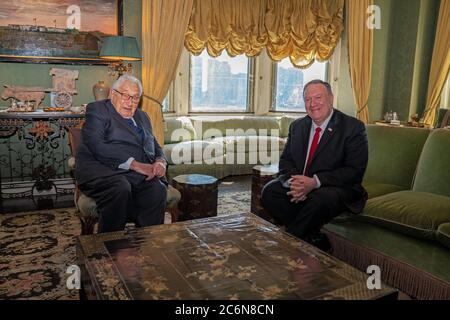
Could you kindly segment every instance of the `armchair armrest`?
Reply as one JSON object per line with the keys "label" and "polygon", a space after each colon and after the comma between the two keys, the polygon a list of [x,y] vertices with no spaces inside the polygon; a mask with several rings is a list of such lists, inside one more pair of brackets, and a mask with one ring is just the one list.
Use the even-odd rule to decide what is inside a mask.
{"label": "armchair armrest", "polygon": [[75,169],[75,162],[76,164],[75,156],[74,158],[73,156],[68,159],[68,164],[69,170],[73,172]]}

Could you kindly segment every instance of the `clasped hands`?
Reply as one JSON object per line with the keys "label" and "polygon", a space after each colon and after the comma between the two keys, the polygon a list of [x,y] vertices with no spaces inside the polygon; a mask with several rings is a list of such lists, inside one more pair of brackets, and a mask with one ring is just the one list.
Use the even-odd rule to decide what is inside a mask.
{"label": "clasped hands", "polygon": [[143,163],[133,160],[130,165],[130,169],[135,171],[141,174],[146,176],[146,180],[150,180],[154,178],[155,176],[157,177],[161,177],[165,176],[166,170],[166,166],[163,162],[159,161],[154,162],[153,164]]}
{"label": "clasped hands", "polygon": [[293,175],[288,181],[289,186],[291,190],[286,194],[292,196],[291,202],[298,203],[298,202],[306,200],[307,196],[311,191],[317,187],[317,183],[315,179],[302,175]]}

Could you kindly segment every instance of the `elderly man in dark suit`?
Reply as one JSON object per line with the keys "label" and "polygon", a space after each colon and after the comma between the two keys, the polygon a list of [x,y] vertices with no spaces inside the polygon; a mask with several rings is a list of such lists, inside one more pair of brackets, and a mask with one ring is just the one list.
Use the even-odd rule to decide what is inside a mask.
{"label": "elderly man in dark suit", "polygon": [[346,210],[356,214],[363,210],[367,197],[367,193],[361,185],[368,159],[368,144],[364,123],[333,108],[333,94],[329,84],[320,80],[314,80],[305,85],[303,94],[306,110],[308,115],[293,122],[290,127],[286,145],[280,158],[278,178],[270,182],[262,190],[262,204],[274,218],[286,226],[286,231],[324,249],[328,249],[326,240],[320,232],[321,227],[333,218]]}
{"label": "elderly man in dark suit", "polygon": [[86,120],[82,130],[81,143],[78,149],[75,175],[81,191],[96,201],[99,214],[99,232],[106,232],[123,230],[127,221],[134,221],[138,228],[163,223],[166,204],[167,190],[167,183],[165,179],[166,166],[167,162],[164,153],[153,135],[151,125],[148,117],[138,106],[142,92],[141,82],[133,76],[124,75],[114,83],[110,92],[110,99],[89,103],[86,110]]}

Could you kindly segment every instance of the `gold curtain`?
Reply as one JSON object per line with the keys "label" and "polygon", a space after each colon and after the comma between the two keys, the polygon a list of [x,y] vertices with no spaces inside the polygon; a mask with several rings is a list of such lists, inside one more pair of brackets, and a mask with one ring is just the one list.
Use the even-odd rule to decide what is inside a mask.
{"label": "gold curtain", "polygon": [[373,47],[373,30],[368,28],[366,24],[368,18],[367,13],[368,6],[372,5],[372,0],[348,0],[347,5],[347,19],[349,62],[350,75],[351,79],[353,94],[357,107],[357,118],[367,124],[369,121],[368,104],[371,82]]}
{"label": "gold curtain", "polygon": [[216,57],[220,55],[225,48],[231,57],[242,54],[249,56],[257,56],[265,46],[269,56],[276,61],[289,57],[294,66],[301,68],[308,68],[315,60],[322,61],[328,60],[331,56],[343,30],[343,12],[344,0],[208,0],[195,0],[185,40],[185,46],[193,55],[198,55],[206,48],[210,56]]}
{"label": "gold curtain", "polygon": [[[162,102],[168,91],[171,82],[175,76],[176,69],[179,61],[183,46],[183,42],[193,4],[193,0],[142,0],[142,73],[142,78],[144,93],[161,102]],[[161,147],[164,143],[163,113],[158,104],[144,97],[142,109],[150,116],[154,134]]]}
{"label": "gold curtain", "polygon": [[428,125],[434,125],[443,87],[448,76],[450,68],[450,37],[449,24],[448,20],[450,19],[450,0],[441,0],[438,22],[436,32],[429,79],[428,86],[427,102],[424,114],[424,123]]}

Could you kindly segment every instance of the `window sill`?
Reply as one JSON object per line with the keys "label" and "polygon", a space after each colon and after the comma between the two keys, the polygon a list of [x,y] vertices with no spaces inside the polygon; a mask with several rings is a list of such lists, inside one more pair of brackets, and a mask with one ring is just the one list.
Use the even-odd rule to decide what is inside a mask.
{"label": "window sill", "polygon": [[281,116],[285,115],[294,116],[306,116],[307,114],[306,112],[302,112],[286,111],[269,111],[268,115],[276,115]]}

